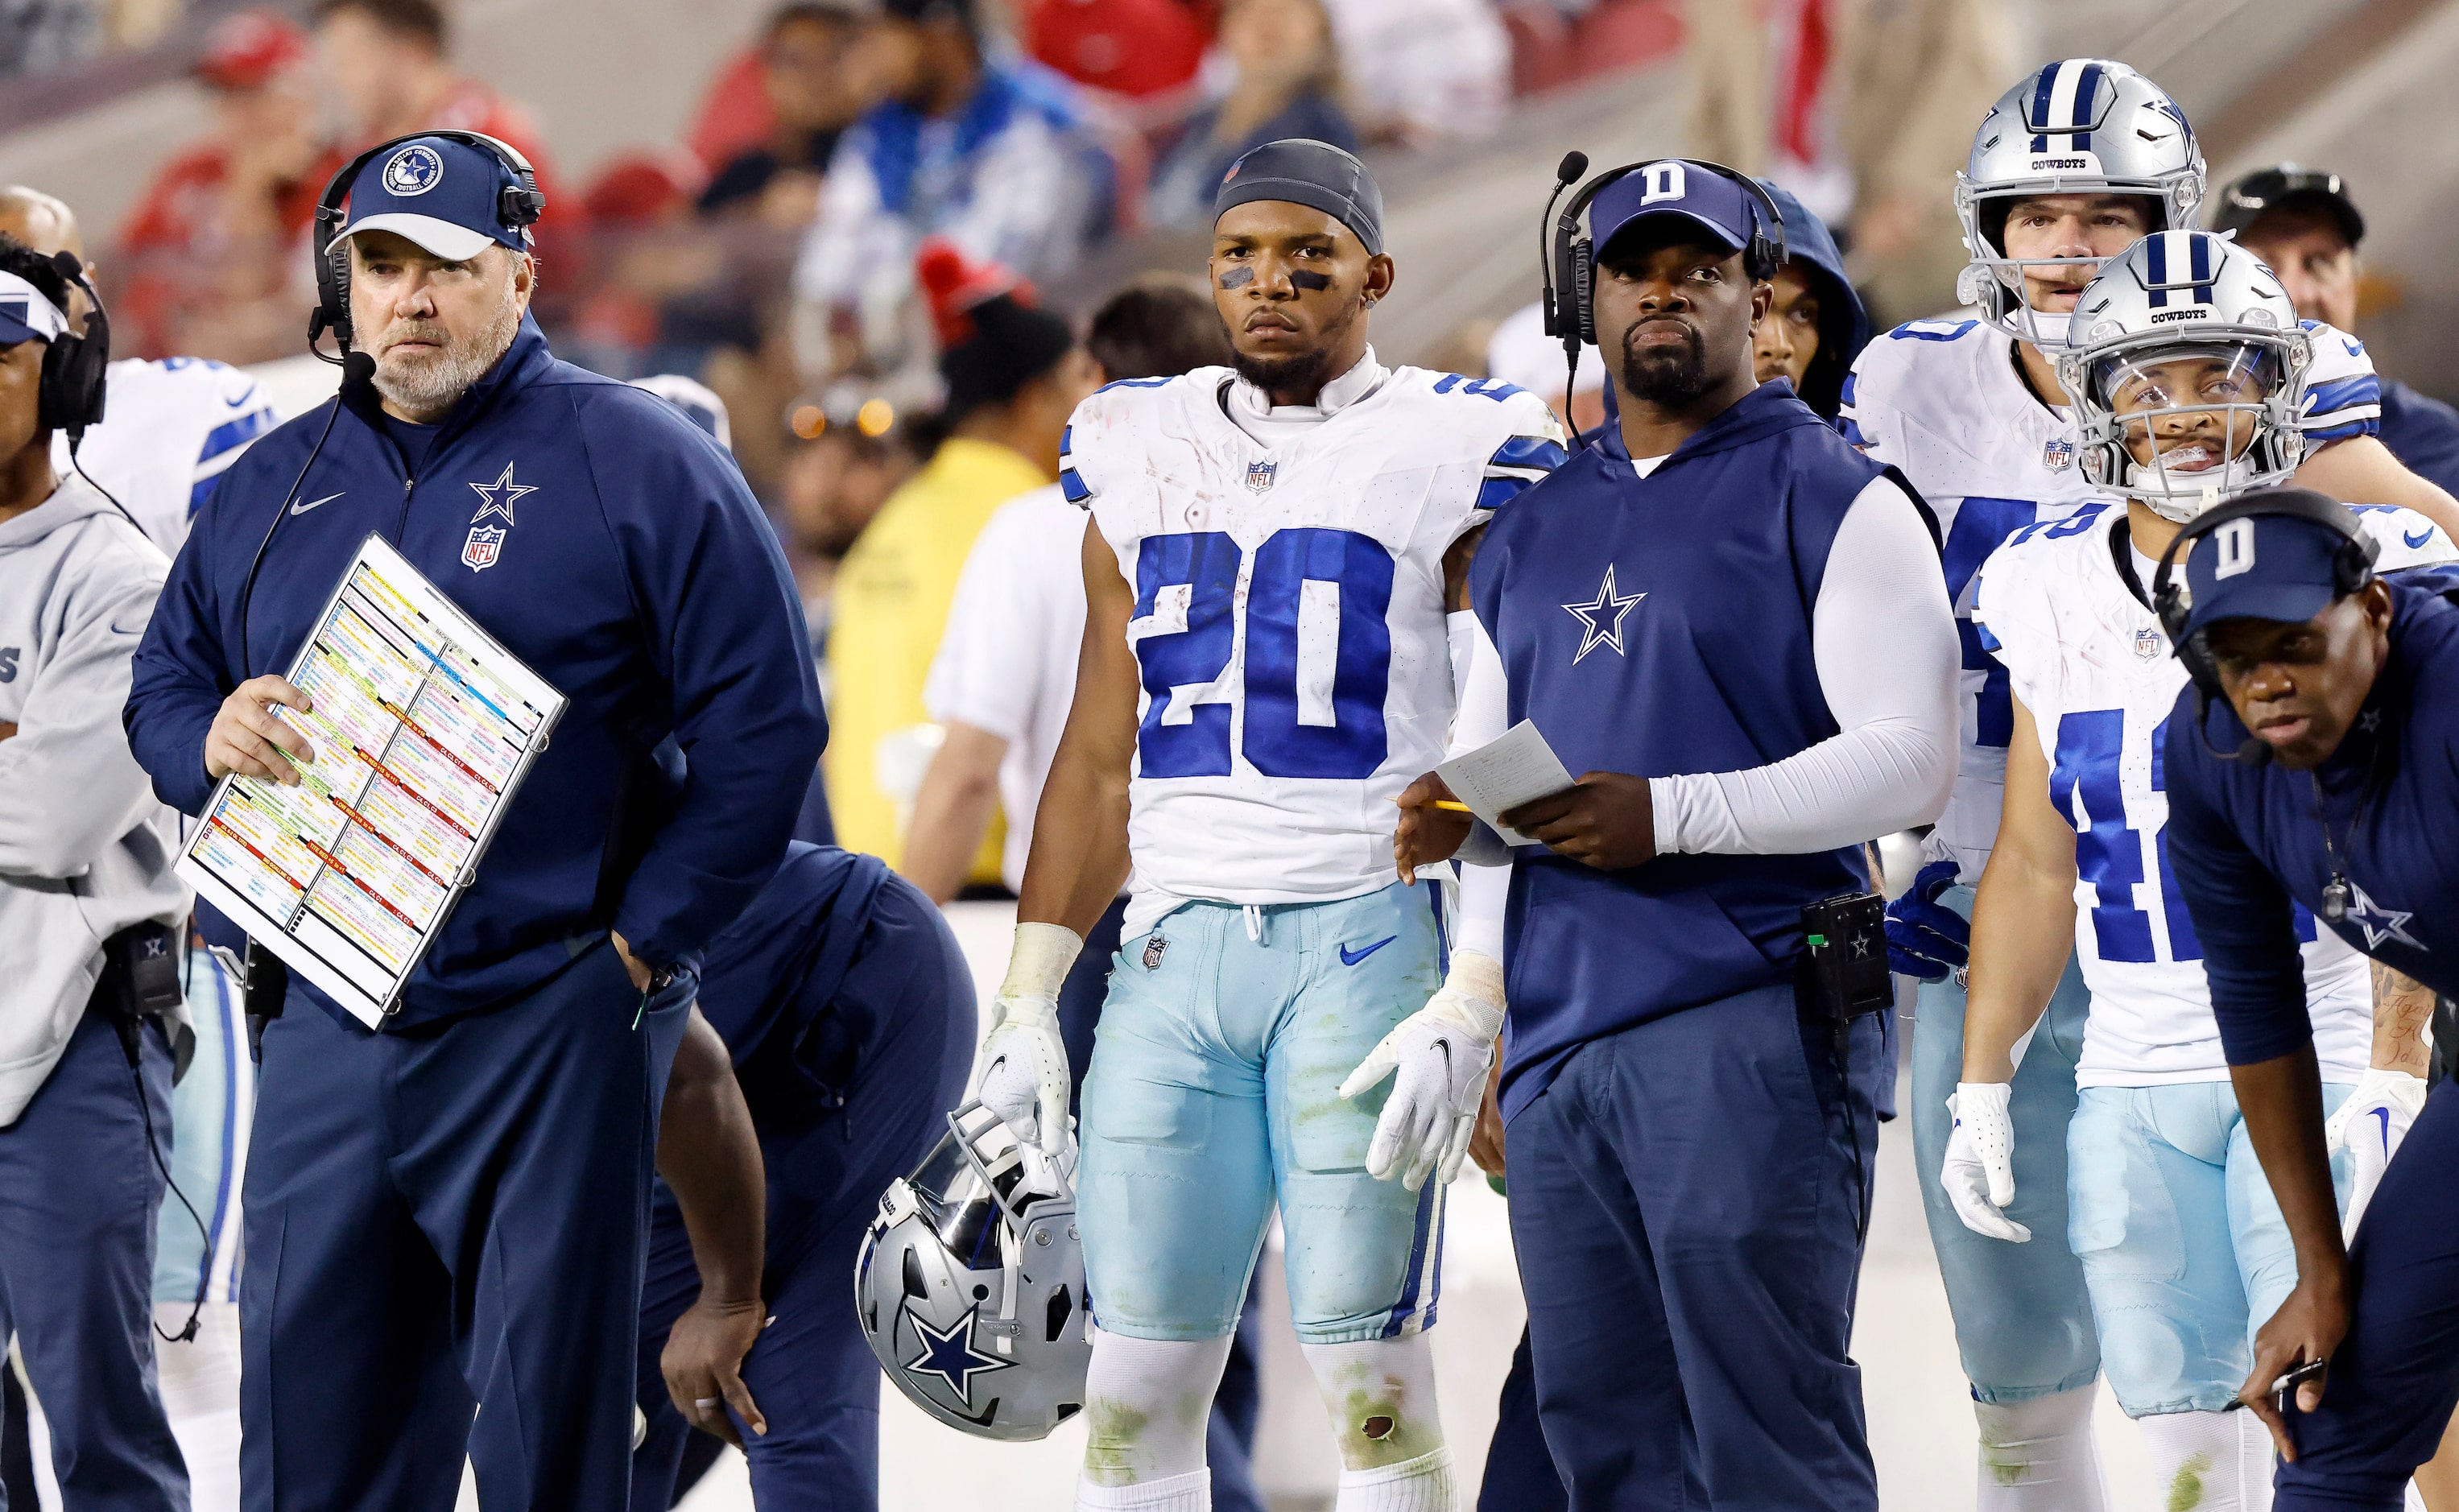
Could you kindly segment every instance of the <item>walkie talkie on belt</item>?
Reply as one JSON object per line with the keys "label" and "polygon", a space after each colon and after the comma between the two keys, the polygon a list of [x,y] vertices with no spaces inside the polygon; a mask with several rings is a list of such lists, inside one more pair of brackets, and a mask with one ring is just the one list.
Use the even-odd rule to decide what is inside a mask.
{"label": "walkie talkie on belt", "polygon": [[1860,1017],[1894,1008],[1894,982],[1889,971],[1884,934],[1885,898],[1875,892],[1833,896],[1802,907],[1807,966],[1805,988],[1813,1012],[1832,1029],[1832,1043],[1845,1121],[1846,1140],[1853,1149],[1858,1198],[1857,1239],[1866,1240],[1871,1191],[1860,1144],[1851,1085],[1850,1030]]}
{"label": "walkie talkie on belt", "polygon": [[174,1017],[182,1001],[177,933],[169,926],[143,921],[117,932],[105,942],[104,979],[95,1000],[107,1011],[130,1066],[139,1064],[141,1023],[147,1017]]}
{"label": "walkie talkie on belt", "polygon": [[289,980],[287,965],[267,949],[250,937],[243,957],[243,1005],[251,1061],[261,1065],[263,1038],[267,1022],[282,1016]]}

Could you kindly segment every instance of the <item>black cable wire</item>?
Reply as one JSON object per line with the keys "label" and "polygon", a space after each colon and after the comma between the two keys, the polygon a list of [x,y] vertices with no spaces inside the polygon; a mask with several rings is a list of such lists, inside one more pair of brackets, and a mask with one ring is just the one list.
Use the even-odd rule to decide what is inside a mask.
{"label": "black cable wire", "polygon": [[[241,667],[243,681],[253,667],[249,638],[248,612],[253,591],[266,550],[283,517],[299,496],[306,477],[328,439],[343,404],[338,392],[320,434],[285,495],[274,513],[252,559],[238,602],[238,619],[242,646]],[[354,374],[349,366],[352,358],[364,358],[364,354],[353,352],[344,358],[346,383]],[[372,369],[372,359],[365,359],[368,368]]]}
{"label": "black cable wire", "polygon": [[[168,1189],[177,1197],[195,1224],[203,1242],[209,1275],[213,1244],[210,1229],[193,1203],[185,1195],[169,1169],[151,1119],[150,1102],[142,1082],[139,1062],[131,1062],[130,1071],[148,1147]],[[151,1323],[155,1333],[166,1342],[180,1343],[195,1339],[208,1285],[202,1278],[188,1318],[178,1335],[162,1332],[158,1323]]]}

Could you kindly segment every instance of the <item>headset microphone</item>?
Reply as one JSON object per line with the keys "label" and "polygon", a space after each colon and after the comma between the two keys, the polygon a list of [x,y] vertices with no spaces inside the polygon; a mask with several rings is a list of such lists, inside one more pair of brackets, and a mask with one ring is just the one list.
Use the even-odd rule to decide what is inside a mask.
{"label": "headset microphone", "polygon": [[[1542,310],[1544,332],[1549,336],[1563,336],[1555,294],[1553,260],[1548,231],[1554,220],[1555,208],[1564,194],[1578,183],[1586,174],[1589,160],[1585,153],[1574,150],[1565,155],[1558,167],[1557,181],[1549,198],[1541,226],[1541,261],[1545,296]],[[1566,346],[1576,342],[1576,336],[1566,341]]]}

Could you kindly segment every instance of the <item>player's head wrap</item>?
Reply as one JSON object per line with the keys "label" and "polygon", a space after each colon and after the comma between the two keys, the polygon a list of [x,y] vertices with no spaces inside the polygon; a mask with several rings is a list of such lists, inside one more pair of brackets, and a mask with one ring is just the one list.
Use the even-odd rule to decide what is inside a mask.
{"label": "player's head wrap", "polygon": [[1354,232],[1373,256],[1383,252],[1381,191],[1358,158],[1335,146],[1311,138],[1287,138],[1263,144],[1245,153],[1230,165],[1217,189],[1213,208],[1215,222],[1230,208],[1252,201],[1271,200],[1301,204],[1330,215]]}

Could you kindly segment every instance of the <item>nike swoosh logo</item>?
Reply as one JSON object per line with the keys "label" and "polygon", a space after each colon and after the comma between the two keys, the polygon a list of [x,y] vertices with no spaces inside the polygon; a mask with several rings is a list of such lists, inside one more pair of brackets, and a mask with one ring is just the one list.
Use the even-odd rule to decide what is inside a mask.
{"label": "nike swoosh logo", "polygon": [[2361,343],[2343,337],[2343,343],[2346,353],[2351,356],[2364,356],[2364,349]]}
{"label": "nike swoosh logo", "polygon": [[1355,966],[1382,947],[1391,943],[1398,935],[1385,937],[1355,952],[1345,946],[1340,947],[1338,954],[1344,966]]}
{"label": "nike swoosh logo", "polygon": [[294,503],[291,507],[289,513],[294,515],[303,514],[342,496],[346,491],[314,500],[302,503]]}
{"label": "nike swoosh logo", "polygon": [[2388,1109],[2380,1107],[2368,1110],[2370,1115],[2376,1117],[2380,1124],[2382,1142],[2386,1156],[2388,1153]]}
{"label": "nike swoosh logo", "polygon": [[2406,546],[2411,549],[2422,548],[2430,542],[2434,534],[2433,529],[2428,526],[2425,531],[2415,534],[2403,533],[2402,539]]}

